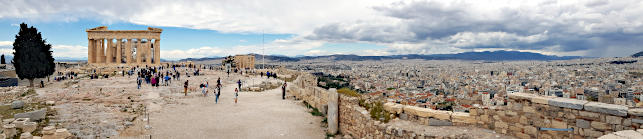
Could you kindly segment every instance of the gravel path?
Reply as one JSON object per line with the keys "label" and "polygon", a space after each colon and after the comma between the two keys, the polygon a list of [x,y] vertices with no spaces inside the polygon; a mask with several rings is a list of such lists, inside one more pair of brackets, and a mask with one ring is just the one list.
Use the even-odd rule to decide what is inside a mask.
{"label": "gravel path", "polygon": [[222,88],[223,93],[221,94],[218,105],[214,103],[214,97],[211,93],[206,97],[202,97],[200,92],[193,92],[187,98],[178,100],[181,104],[173,105],[167,105],[158,111],[151,113],[150,120],[152,134],[153,138],[250,138],[324,138],[325,134],[320,124],[322,118],[312,116],[300,102],[289,100],[281,100],[281,89],[268,90],[263,92],[241,92],[239,96],[239,100],[237,104],[234,103],[234,90],[235,84],[228,84]]}

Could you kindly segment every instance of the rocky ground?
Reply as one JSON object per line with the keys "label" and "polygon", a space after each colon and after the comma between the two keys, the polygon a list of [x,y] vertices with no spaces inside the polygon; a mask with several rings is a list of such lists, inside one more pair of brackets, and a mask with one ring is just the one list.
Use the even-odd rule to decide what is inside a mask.
{"label": "rocky ground", "polygon": [[[53,104],[50,108],[46,124],[58,128],[66,128],[78,138],[137,138],[153,136],[157,138],[163,138],[184,137],[176,135],[199,135],[204,131],[212,131],[205,125],[189,126],[192,130],[200,127],[204,129],[187,132],[178,132],[183,130],[173,130],[176,126],[180,126],[191,122],[180,122],[184,120],[191,121],[195,124],[203,124],[204,118],[225,123],[212,124],[221,127],[216,133],[221,137],[270,137],[285,137],[296,138],[307,137],[324,138],[323,131],[319,125],[320,118],[314,118],[297,102],[280,100],[277,93],[278,89],[260,92],[241,92],[240,105],[234,105],[230,103],[237,80],[242,80],[244,87],[251,86],[259,87],[263,84],[272,85],[279,85],[281,81],[274,79],[268,79],[245,75],[233,74],[228,75],[219,71],[204,70],[200,76],[187,76],[183,74],[180,80],[174,80],[167,86],[153,87],[144,83],[141,89],[136,88],[136,78],[117,74],[105,79],[95,79],[91,80],[81,74],[79,79],[59,81],[45,81],[45,88],[36,87],[34,91],[29,92],[26,86],[0,88],[0,104],[9,104],[14,100],[21,100],[28,104],[44,104],[48,102]],[[221,103],[214,109],[212,92],[216,83],[217,78],[221,78],[225,85],[222,96]],[[263,131],[276,131],[277,127],[283,126],[284,130],[277,134],[264,135],[239,133],[243,131],[249,132],[263,125],[267,125]],[[208,97],[203,97],[198,85],[209,82]],[[185,80],[189,80],[190,85],[188,96],[183,95],[183,84]],[[279,121],[284,124],[279,125],[264,124]],[[269,112],[262,118],[248,118],[263,114]],[[182,68],[178,69],[184,73],[192,71]],[[301,125],[287,126],[298,122],[306,123]],[[189,136],[199,138],[212,138],[208,136]],[[287,122],[291,117],[299,120]],[[269,94],[273,97],[269,99],[264,97]],[[219,118],[213,118],[212,115],[218,115]],[[246,122],[229,122],[237,120]],[[278,119],[264,119],[272,117]],[[266,111],[271,109],[276,111]]]}

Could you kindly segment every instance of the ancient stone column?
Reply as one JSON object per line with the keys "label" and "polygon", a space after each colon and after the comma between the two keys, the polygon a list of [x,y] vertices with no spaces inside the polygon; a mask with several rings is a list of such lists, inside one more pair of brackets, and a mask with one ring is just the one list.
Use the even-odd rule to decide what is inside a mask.
{"label": "ancient stone column", "polygon": [[107,40],[106,55],[106,62],[104,63],[108,64],[112,63],[113,57],[112,47],[113,45],[113,38],[108,38]]}
{"label": "ancient stone column", "polygon": [[94,53],[93,49],[94,45],[93,47],[94,43],[94,40],[92,39],[88,39],[88,58],[87,63],[89,64],[95,62],[93,61],[94,55],[93,55]]}
{"label": "ancient stone column", "polygon": [[116,50],[116,64],[120,64],[122,63],[121,61],[122,53],[121,46],[123,42],[122,43],[122,39],[118,38],[120,39],[117,39]]}
{"label": "ancient stone column", "polygon": [[334,135],[337,133],[339,124],[338,121],[339,115],[338,111],[339,107],[338,105],[339,100],[339,96],[336,89],[334,88],[330,88],[329,91],[328,98],[328,110],[327,114],[328,126],[328,134]]}
{"label": "ancient stone column", "polygon": [[155,52],[154,54],[154,58],[155,64],[161,64],[160,57],[160,39],[156,39],[154,45]]}
{"label": "ancient stone column", "polygon": [[151,57],[152,59],[151,55],[152,56],[151,54],[152,50],[151,52],[152,47],[151,46],[152,42],[150,40],[146,40],[148,41],[145,44],[145,53],[146,63],[147,65],[151,65]]}
{"label": "ancient stone column", "polygon": [[126,62],[128,65],[132,63],[132,39],[128,38],[127,40],[126,47],[126,60],[127,60]]}
{"label": "ancient stone column", "polygon": [[141,64],[142,60],[141,62],[142,58],[142,52],[143,48],[142,50],[141,45],[142,40],[141,42],[142,39],[137,39],[136,54],[136,63],[137,65]]}
{"label": "ancient stone column", "polygon": [[102,60],[102,53],[101,53],[102,51],[103,39],[99,39],[101,40],[96,40],[95,49],[95,63],[100,63],[104,62]]}

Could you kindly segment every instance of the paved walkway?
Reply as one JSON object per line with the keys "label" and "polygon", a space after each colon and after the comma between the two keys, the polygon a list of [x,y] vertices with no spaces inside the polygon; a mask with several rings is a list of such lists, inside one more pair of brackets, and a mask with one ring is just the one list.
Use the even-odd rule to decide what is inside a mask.
{"label": "paved walkway", "polygon": [[[222,88],[223,93],[221,94],[218,105],[214,103],[214,96],[210,93],[208,97],[202,97],[200,92],[192,92],[188,98],[178,100],[181,104],[164,106],[156,112],[151,113],[150,120],[152,134],[153,138],[227,138],[294,138],[298,139],[303,138],[325,138],[325,133],[320,126],[321,117],[315,117],[311,115],[301,103],[291,100],[281,100],[281,92],[280,88],[261,92],[240,92],[238,104],[234,104],[233,95],[235,85],[229,84]],[[155,93],[148,97],[156,97]]]}

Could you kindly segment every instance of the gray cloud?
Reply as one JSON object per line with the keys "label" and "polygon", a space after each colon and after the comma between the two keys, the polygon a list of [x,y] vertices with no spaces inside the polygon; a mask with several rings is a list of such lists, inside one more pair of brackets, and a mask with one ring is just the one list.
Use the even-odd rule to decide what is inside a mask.
{"label": "gray cloud", "polygon": [[623,0],[624,1],[586,1],[579,3],[570,3],[566,1],[541,1],[534,3],[530,1],[519,1],[515,4],[505,5],[511,1],[425,1],[399,2],[372,8],[387,16],[398,20],[402,22],[375,26],[345,23],[341,24],[333,24],[317,28],[309,39],[347,40],[362,41],[392,45],[400,43],[413,43],[412,47],[392,47],[391,52],[406,52],[410,49],[416,48],[416,52],[440,53],[445,51],[435,51],[437,46],[449,50],[459,49],[462,51],[491,48],[503,48],[517,50],[549,51],[549,53],[572,53],[593,56],[624,56],[632,52],[605,51],[611,47],[642,51],[643,47],[639,46],[643,41],[643,17],[638,16],[642,11],[643,2]]}

